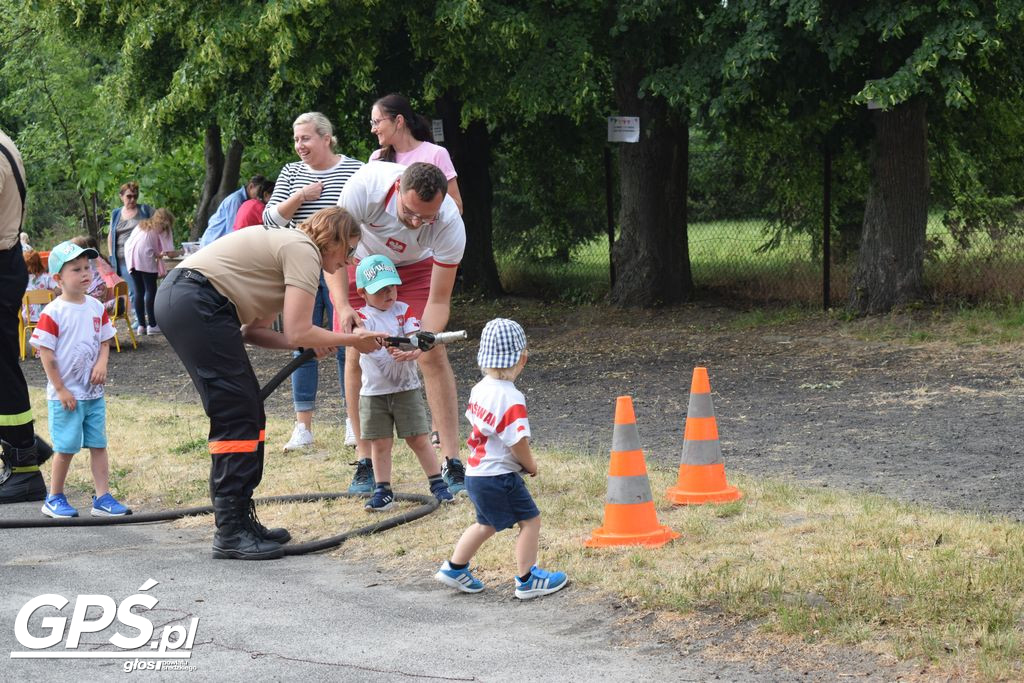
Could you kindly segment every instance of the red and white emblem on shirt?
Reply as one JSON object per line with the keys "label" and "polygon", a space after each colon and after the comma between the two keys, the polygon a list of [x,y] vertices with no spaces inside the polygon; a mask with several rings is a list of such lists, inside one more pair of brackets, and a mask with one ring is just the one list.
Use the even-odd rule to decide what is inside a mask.
{"label": "red and white emblem on shirt", "polygon": [[393,238],[389,238],[386,242],[386,246],[394,251],[399,253],[403,253],[406,249],[407,245],[404,243]]}
{"label": "red and white emblem on shirt", "polygon": [[101,329],[101,318],[99,317],[95,317],[93,318],[94,328],[95,333],[99,333]]}

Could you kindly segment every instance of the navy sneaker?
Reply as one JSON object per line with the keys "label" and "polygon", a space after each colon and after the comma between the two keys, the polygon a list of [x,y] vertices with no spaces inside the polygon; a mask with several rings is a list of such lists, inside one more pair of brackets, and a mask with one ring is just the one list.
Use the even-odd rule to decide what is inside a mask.
{"label": "navy sneaker", "polygon": [[65,494],[56,494],[48,495],[41,509],[43,514],[52,518],[71,518],[78,517],[78,511],[68,503]]}
{"label": "navy sneaker", "polygon": [[445,561],[441,568],[436,572],[434,576],[437,581],[463,592],[472,593],[476,593],[482,591],[485,587],[483,583],[474,577],[468,567],[456,570],[452,569],[449,562]]}
{"label": "navy sneaker", "polygon": [[352,482],[348,488],[348,493],[374,493],[376,485],[373,472],[372,461],[368,460],[360,460],[355,463],[356,469]]}
{"label": "navy sneaker", "polygon": [[132,510],[118,502],[109,492],[98,498],[93,495],[93,502],[91,512],[91,516],[104,517],[132,515]]}
{"label": "navy sneaker", "polygon": [[364,506],[365,510],[373,512],[380,512],[390,510],[394,505],[394,497],[392,489],[376,488],[372,497]]}
{"label": "navy sneaker", "polygon": [[454,498],[447,484],[442,479],[431,484],[430,489],[431,494],[442,504],[454,502]]}
{"label": "navy sneaker", "polygon": [[442,464],[442,476],[450,492],[454,496],[465,491],[465,468],[461,461],[457,459],[450,459],[445,458]]}
{"label": "navy sneaker", "polygon": [[554,593],[566,586],[568,582],[566,574],[562,572],[548,572],[533,565],[530,579],[525,583],[520,581],[519,577],[515,577],[515,597],[522,600],[530,599]]}

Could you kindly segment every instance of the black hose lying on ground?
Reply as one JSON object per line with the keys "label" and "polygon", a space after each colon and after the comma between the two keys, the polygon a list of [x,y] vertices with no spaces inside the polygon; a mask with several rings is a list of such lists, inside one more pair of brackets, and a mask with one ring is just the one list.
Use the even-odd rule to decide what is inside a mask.
{"label": "black hose lying on ground", "polygon": [[[395,493],[395,501],[419,502],[421,505],[408,511],[335,536],[302,543],[290,543],[283,546],[285,555],[299,555],[328,550],[339,546],[350,538],[378,533],[421,518],[436,510],[440,502],[430,495]],[[187,517],[204,515],[213,513],[213,505],[208,505],[115,517],[83,517],[64,519],[0,520],[0,529],[69,527],[78,526],[102,526],[120,524],[137,524],[170,521]],[[267,497],[256,499],[256,503],[312,502],[343,498],[366,498],[367,494],[354,494],[346,492],[330,492],[326,493],[306,493]],[[315,353],[312,349],[307,349],[293,359],[263,386],[260,392],[260,398],[263,402],[298,367],[314,357]]]}

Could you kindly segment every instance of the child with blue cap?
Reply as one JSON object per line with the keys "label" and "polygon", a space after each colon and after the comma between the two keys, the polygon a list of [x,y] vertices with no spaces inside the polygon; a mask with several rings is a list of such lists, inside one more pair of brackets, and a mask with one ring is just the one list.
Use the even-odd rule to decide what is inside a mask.
{"label": "child with blue cap", "polygon": [[[370,441],[373,470],[376,480],[374,492],[364,509],[374,512],[391,509],[395,503],[391,483],[393,437],[396,432],[400,438],[404,438],[417,457],[427,477],[431,493],[442,503],[453,502],[453,497],[442,477],[440,464],[429,440],[429,423],[420,389],[421,384],[415,360],[422,352],[418,350],[404,351],[394,348],[381,349],[363,354],[353,349],[347,350],[346,363],[358,363],[362,373],[359,406],[360,438]],[[419,321],[410,314],[408,304],[397,300],[397,286],[402,283],[394,264],[387,256],[373,255],[362,260],[355,266],[357,291],[367,304],[356,310],[364,328],[394,337],[407,337],[419,330]]]}
{"label": "child with blue cap", "polygon": [[109,340],[116,334],[103,304],[87,294],[93,278],[89,260],[99,257],[97,251],[66,240],[50,251],[49,271],[61,288],[62,294],[44,307],[29,343],[38,349],[47,378],[47,394],[49,425],[54,452],[49,493],[41,509],[44,515],[55,518],[78,517],[78,512],[68,501],[64,493],[64,486],[72,458],[82,447],[88,448],[95,489],[91,511],[92,516],[124,516],[132,512],[110,494],[104,390],[109,352]]}
{"label": "child with blue cap", "polygon": [[471,424],[473,432],[467,443],[472,453],[466,462],[466,492],[476,508],[476,522],[464,531],[451,556],[435,574],[435,579],[462,592],[476,593],[484,589],[484,584],[472,575],[468,563],[485,541],[498,532],[518,524],[520,528],[515,550],[517,574],[514,580],[515,598],[526,600],[553,593],[565,587],[569,581],[565,573],[547,571],[536,567],[540,529],[540,513],[520,473],[536,476],[538,467],[528,443],[531,435],[524,395],[515,387],[514,381],[522,371],[527,361],[526,336],[522,327],[513,320],[499,318],[488,321],[481,334],[477,362],[484,376],[472,391],[465,415]]}

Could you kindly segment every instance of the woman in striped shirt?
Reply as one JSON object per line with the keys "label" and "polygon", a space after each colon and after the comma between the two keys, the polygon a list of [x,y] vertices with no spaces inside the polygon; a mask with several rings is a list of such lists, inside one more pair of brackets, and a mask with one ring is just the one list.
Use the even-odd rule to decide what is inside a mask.
{"label": "woman in striped shirt", "polygon": [[[300,161],[287,164],[282,168],[263,216],[264,224],[294,227],[319,210],[336,206],[345,183],[363,165],[359,161],[334,152],[336,141],[331,122],[320,112],[308,112],[300,115],[293,123],[294,147]],[[292,376],[293,401],[296,413],[296,423],[291,438],[284,447],[285,451],[296,450],[311,446],[313,442],[311,427],[319,378],[317,360],[311,360],[296,370]],[[313,314],[313,324],[329,327],[333,319],[333,308],[321,273]],[[340,391],[344,399],[344,347],[339,347],[337,355]],[[354,434],[350,440],[351,427],[347,425],[346,442],[354,442]]]}

